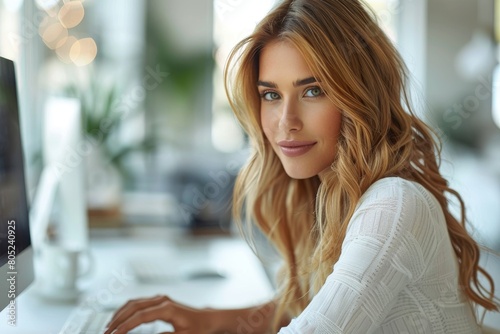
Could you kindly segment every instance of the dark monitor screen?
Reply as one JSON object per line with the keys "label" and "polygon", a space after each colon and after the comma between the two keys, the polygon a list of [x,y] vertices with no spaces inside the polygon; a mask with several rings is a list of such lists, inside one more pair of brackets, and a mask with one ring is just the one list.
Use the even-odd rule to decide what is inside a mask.
{"label": "dark monitor screen", "polygon": [[[1,280],[0,285],[2,293],[0,300],[0,310],[5,306],[5,297],[9,296],[8,292],[16,288],[10,296],[15,297],[25,286],[24,282],[33,280],[32,271],[25,273],[20,269],[24,265],[23,261],[32,259],[21,256],[25,250],[31,250],[29,223],[29,215],[24,174],[23,152],[21,139],[16,82],[14,62],[0,57],[0,266]],[[8,277],[15,277],[15,285],[10,284],[6,285],[7,291],[2,288],[7,282]]]}

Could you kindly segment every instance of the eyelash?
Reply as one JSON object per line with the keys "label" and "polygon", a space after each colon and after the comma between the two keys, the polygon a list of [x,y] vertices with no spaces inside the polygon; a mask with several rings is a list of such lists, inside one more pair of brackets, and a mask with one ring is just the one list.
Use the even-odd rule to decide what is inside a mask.
{"label": "eyelash", "polygon": [[273,91],[267,90],[265,91],[263,91],[260,95],[261,99],[269,102],[276,100],[274,99],[266,99],[266,95],[272,93],[274,93],[278,95],[279,97],[279,94]]}
{"label": "eyelash", "polygon": [[[306,88],[304,95],[308,94],[306,93],[312,90],[318,89],[320,90],[320,94],[315,96],[306,96],[309,98],[316,98],[321,96],[325,93],[324,92],[319,86],[314,86]],[[261,99],[267,101],[267,102],[271,102],[276,100],[278,99],[266,99],[266,95],[270,93],[274,93],[278,95],[279,97],[279,94],[272,90],[266,90],[261,93],[260,94]]]}

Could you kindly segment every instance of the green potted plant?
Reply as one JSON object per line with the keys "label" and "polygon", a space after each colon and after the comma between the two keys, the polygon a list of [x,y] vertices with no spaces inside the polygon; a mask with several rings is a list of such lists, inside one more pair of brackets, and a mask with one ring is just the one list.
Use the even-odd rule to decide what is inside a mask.
{"label": "green potted plant", "polygon": [[72,84],[66,88],[66,94],[79,99],[81,104],[83,133],[83,139],[88,148],[86,158],[86,170],[87,204],[90,221],[96,220],[117,221],[121,214],[121,203],[124,186],[131,178],[130,172],[125,163],[125,159],[130,153],[139,151],[146,152],[153,150],[155,146],[155,141],[153,137],[147,137],[132,143],[125,143],[119,136],[120,127],[127,122],[132,122],[144,111],[139,108],[130,108],[125,114],[122,108],[118,108],[121,94],[118,85],[105,86],[95,75],[86,86]]}

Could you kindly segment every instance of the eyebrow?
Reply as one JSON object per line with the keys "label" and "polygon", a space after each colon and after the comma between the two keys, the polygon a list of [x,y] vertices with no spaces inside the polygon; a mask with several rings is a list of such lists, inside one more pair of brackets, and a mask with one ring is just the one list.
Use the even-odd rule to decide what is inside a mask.
{"label": "eyebrow", "polygon": [[[296,80],[293,84],[294,88],[295,87],[306,85],[312,83],[317,82],[317,79],[314,77],[308,77],[308,78]],[[257,82],[257,86],[262,86],[270,88],[278,88],[278,86],[276,83],[268,81],[264,81],[258,80]]]}

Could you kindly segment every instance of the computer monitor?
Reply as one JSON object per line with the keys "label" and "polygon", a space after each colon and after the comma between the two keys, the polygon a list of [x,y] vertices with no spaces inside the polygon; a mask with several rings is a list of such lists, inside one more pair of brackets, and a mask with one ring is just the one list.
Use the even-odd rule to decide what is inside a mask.
{"label": "computer monitor", "polygon": [[30,235],[29,215],[24,174],[23,152],[20,129],[16,81],[14,63],[10,60],[0,57],[0,292],[0,309],[9,308],[10,321],[15,321],[16,304],[15,299],[34,279],[33,258]]}

